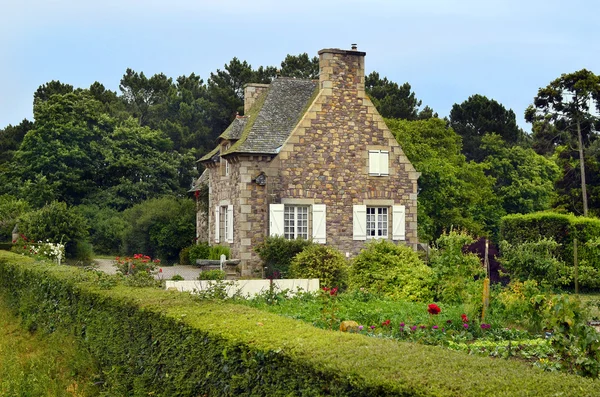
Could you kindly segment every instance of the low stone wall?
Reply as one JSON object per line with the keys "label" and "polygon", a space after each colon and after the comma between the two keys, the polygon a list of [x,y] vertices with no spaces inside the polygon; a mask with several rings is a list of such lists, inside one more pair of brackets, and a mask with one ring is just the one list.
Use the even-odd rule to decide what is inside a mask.
{"label": "low stone wall", "polygon": [[[245,297],[251,298],[259,294],[269,291],[271,280],[265,279],[257,279],[253,280],[236,280],[224,281],[226,290],[229,297],[239,294]],[[273,288],[278,292],[288,289],[290,296],[299,291],[306,292],[314,292],[319,290],[319,279],[275,279],[273,282]],[[185,291],[195,293],[209,289],[217,282],[213,280],[190,280],[178,281],[166,280],[166,289],[174,288],[181,292]]]}

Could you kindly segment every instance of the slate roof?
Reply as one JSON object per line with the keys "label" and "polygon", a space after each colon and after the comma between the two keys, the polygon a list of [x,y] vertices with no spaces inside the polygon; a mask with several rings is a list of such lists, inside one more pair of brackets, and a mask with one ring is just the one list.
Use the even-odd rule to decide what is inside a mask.
{"label": "slate roof", "polygon": [[[279,150],[301,118],[318,92],[318,81],[305,79],[284,78],[280,77],[272,81],[265,93],[258,98],[246,116],[236,118],[219,138],[234,140],[238,139],[223,156],[239,153],[254,154],[277,154]],[[218,147],[203,157],[198,161],[216,160],[212,157],[218,156]]]}
{"label": "slate roof", "polygon": [[219,137],[219,139],[236,140],[240,139],[241,136],[249,118],[248,116],[236,116],[236,118],[229,126]]}

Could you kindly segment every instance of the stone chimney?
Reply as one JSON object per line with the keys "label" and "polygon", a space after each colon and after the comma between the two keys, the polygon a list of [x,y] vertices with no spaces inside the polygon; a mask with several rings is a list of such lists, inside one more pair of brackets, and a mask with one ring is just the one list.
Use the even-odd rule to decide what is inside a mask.
{"label": "stone chimney", "polygon": [[319,58],[320,75],[319,77],[321,89],[331,88],[334,93],[337,89],[345,90],[356,90],[360,94],[364,94],[365,84],[365,75],[364,62],[365,52],[357,51],[357,47],[354,43],[351,50],[331,49],[323,49],[318,52]]}
{"label": "stone chimney", "polygon": [[246,115],[255,102],[258,97],[269,88],[269,84],[249,83],[244,86],[244,115]]}

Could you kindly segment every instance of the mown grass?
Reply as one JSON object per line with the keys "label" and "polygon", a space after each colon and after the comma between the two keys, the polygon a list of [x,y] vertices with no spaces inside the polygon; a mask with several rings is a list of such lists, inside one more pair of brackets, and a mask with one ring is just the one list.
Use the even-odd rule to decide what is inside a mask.
{"label": "mown grass", "polygon": [[99,394],[98,387],[94,385],[94,376],[96,369],[93,359],[84,351],[78,350],[74,338],[61,332],[56,332],[50,335],[42,335],[38,333],[31,333],[22,327],[19,319],[7,307],[4,301],[0,295],[0,396],[12,397],[23,396],[31,397],[94,396]]}

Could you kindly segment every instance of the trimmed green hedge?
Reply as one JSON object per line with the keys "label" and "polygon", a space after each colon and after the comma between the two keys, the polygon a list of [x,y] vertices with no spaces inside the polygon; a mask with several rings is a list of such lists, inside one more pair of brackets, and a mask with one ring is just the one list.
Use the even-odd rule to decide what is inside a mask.
{"label": "trimmed green hedge", "polygon": [[103,371],[105,392],[110,395],[195,396],[199,395],[306,396],[457,396],[516,396],[597,395],[598,382],[570,375],[542,372],[523,363],[466,355],[441,348],[318,329],[302,322],[239,305],[197,300],[187,294],[155,289],[135,289],[117,285],[109,289],[102,289],[104,276],[70,267],[40,264],[19,256],[0,251],[0,291],[32,329],[52,330],[58,327],[70,330],[98,361]]}
{"label": "trimmed green hedge", "polygon": [[[501,220],[500,225],[500,241],[505,240],[513,245],[525,242],[535,242],[545,237],[552,238],[561,245],[559,249],[559,255],[561,260],[568,264],[573,265],[573,242],[576,237],[580,245],[600,236],[600,219],[587,217],[578,217],[571,214],[561,214],[550,212],[539,212],[524,215],[516,214],[504,216]],[[580,260],[585,259],[579,255]]]}

